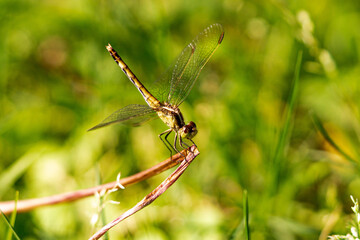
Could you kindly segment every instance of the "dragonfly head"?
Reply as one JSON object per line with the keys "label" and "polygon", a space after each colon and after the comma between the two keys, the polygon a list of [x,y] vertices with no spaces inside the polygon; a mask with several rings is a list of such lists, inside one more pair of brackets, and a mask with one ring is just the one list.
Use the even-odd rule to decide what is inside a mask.
{"label": "dragonfly head", "polygon": [[197,133],[198,131],[194,122],[190,121],[188,124],[183,126],[179,131],[179,133],[182,139],[183,138],[192,139]]}

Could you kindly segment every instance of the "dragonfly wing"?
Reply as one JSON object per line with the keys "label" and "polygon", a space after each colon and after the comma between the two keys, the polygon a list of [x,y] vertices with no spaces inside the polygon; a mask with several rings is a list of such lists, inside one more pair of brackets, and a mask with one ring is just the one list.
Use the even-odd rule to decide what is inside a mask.
{"label": "dragonfly wing", "polygon": [[221,42],[224,34],[223,27],[219,24],[213,24],[207,28],[202,32],[187,46],[183,50],[174,62],[162,76],[147,88],[160,102],[166,102],[176,106],[180,105],[182,101],[186,98],[197,78],[201,70]]}
{"label": "dragonfly wing", "polygon": [[219,45],[222,41],[224,34],[224,30],[221,24],[213,24],[208,27],[202,32],[187,46],[186,46],[177,59],[173,67],[171,79],[169,92],[167,102],[175,106],[179,106],[187,96],[192,88],[196,80],[202,69]]}
{"label": "dragonfly wing", "polygon": [[167,69],[167,71],[162,74],[161,77],[151,84],[150,84],[148,88],[149,92],[153,94],[153,96],[161,102],[163,103],[168,101],[168,97],[170,90],[171,81],[172,75],[176,61]]}
{"label": "dragonfly wing", "polygon": [[88,130],[89,131],[104,127],[114,123],[120,123],[133,126],[138,126],[145,122],[154,118],[157,116],[155,111],[151,108],[149,106],[145,105],[132,104],[118,110],[113,113],[105,119],[99,124],[95,126]]}

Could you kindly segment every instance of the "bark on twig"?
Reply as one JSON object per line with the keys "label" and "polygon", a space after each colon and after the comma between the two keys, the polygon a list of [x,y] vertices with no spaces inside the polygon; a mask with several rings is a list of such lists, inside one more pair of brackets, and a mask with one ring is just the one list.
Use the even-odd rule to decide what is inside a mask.
{"label": "bark on twig", "polygon": [[[115,181],[98,186],[94,187],[61,194],[40,198],[21,200],[17,202],[16,212],[24,212],[32,210],[36,208],[45,206],[74,201],[80,199],[90,196],[105,189],[106,190],[112,189],[119,183]],[[151,177],[160,173],[176,165],[183,160],[184,156],[189,151],[186,149],[182,151],[183,156],[179,153],[152,167],[148,169],[128,177],[120,179],[120,184],[124,186],[130,185]],[[5,201],[0,203],[0,209],[4,214],[8,214],[14,211],[15,203],[14,201]]]}

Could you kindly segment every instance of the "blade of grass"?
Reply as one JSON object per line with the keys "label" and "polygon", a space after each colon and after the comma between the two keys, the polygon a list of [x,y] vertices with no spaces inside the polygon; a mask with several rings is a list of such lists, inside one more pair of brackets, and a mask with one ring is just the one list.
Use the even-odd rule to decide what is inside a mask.
{"label": "blade of grass", "polygon": [[[100,214],[100,220],[103,228],[105,226],[107,222],[106,219],[105,208],[101,207],[104,203],[104,195],[100,195],[100,199],[99,203],[100,207],[99,206],[100,211],[99,216]],[[102,178],[100,172],[99,164],[97,164],[96,173],[97,171],[97,185],[99,185],[103,184]],[[104,240],[109,240],[109,235],[107,231],[104,235]]]}
{"label": "blade of grass", "polygon": [[243,200],[243,204],[244,222],[244,227],[246,239],[249,240],[251,239],[250,233],[249,220],[249,212],[248,201],[248,197],[247,190],[244,190]]}
{"label": "blade of grass", "polygon": [[[15,201],[15,205],[14,210],[11,215],[10,219],[10,223],[12,227],[13,225],[14,227],[16,218],[17,210],[17,204],[19,197],[19,191],[16,191],[15,198],[14,203]],[[12,238],[12,236],[14,229],[11,229],[9,228],[6,239],[9,240],[13,239]]]}
{"label": "blade of grass", "polygon": [[352,158],[344,151],[340,148],[330,136],[324,127],[322,123],[318,117],[314,114],[311,114],[313,121],[316,127],[327,142],[340,153],[343,157],[349,161],[354,164],[358,164],[358,161],[357,161]]}
{"label": "blade of grass", "polygon": [[242,234],[240,234],[242,231],[242,225],[243,227],[242,222],[244,221],[241,221],[238,225],[237,223],[236,229],[235,227],[229,236],[228,240],[231,240],[240,239],[240,235]]}
{"label": "blade of grass", "polygon": [[16,239],[20,240],[20,239],[16,233],[14,229],[6,216],[1,210],[0,208],[0,210],[1,214],[5,222],[8,226],[10,230],[11,230],[13,235],[14,235]]}
{"label": "blade of grass", "polygon": [[270,193],[276,192],[279,184],[279,180],[283,163],[282,161],[284,152],[285,145],[290,136],[290,125],[293,114],[294,113],[295,103],[297,97],[299,81],[300,70],[302,59],[302,50],[298,54],[296,63],[295,68],[295,72],[294,77],[290,91],[289,97],[287,103],[287,108],[284,113],[285,121],[278,140],[272,163],[273,163],[273,173],[272,171],[273,176],[273,180],[272,184],[270,188]]}
{"label": "blade of grass", "polygon": [[234,229],[229,236],[228,240],[243,239],[242,236],[245,236],[245,239],[250,240],[251,238],[249,222],[249,216],[248,197],[247,190],[244,190],[243,193],[243,217],[242,221],[240,221]]}

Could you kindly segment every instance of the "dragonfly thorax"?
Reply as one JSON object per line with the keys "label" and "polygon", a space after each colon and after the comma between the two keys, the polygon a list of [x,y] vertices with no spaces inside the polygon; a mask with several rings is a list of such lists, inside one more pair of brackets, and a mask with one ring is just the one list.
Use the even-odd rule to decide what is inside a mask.
{"label": "dragonfly thorax", "polygon": [[168,126],[173,130],[177,132],[185,125],[184,119],[182,113],[181,113],[179,108],[171,105],[170,104],[166,104],[164,105],[163,105],[156,110],[158,115],[164,123]]}
{"label": "dragonfly thorax", "polygon": [[158,115],[162,120],[165,123],[174,131],[178,133],[181,138],[184,138],[191,139],[197,134],[197,130],[196,125],[195,123],[191,121],[187,124],[185,124],[183,116],[179,108],[171,105],[169,104],[165,104],[156,110]]}

